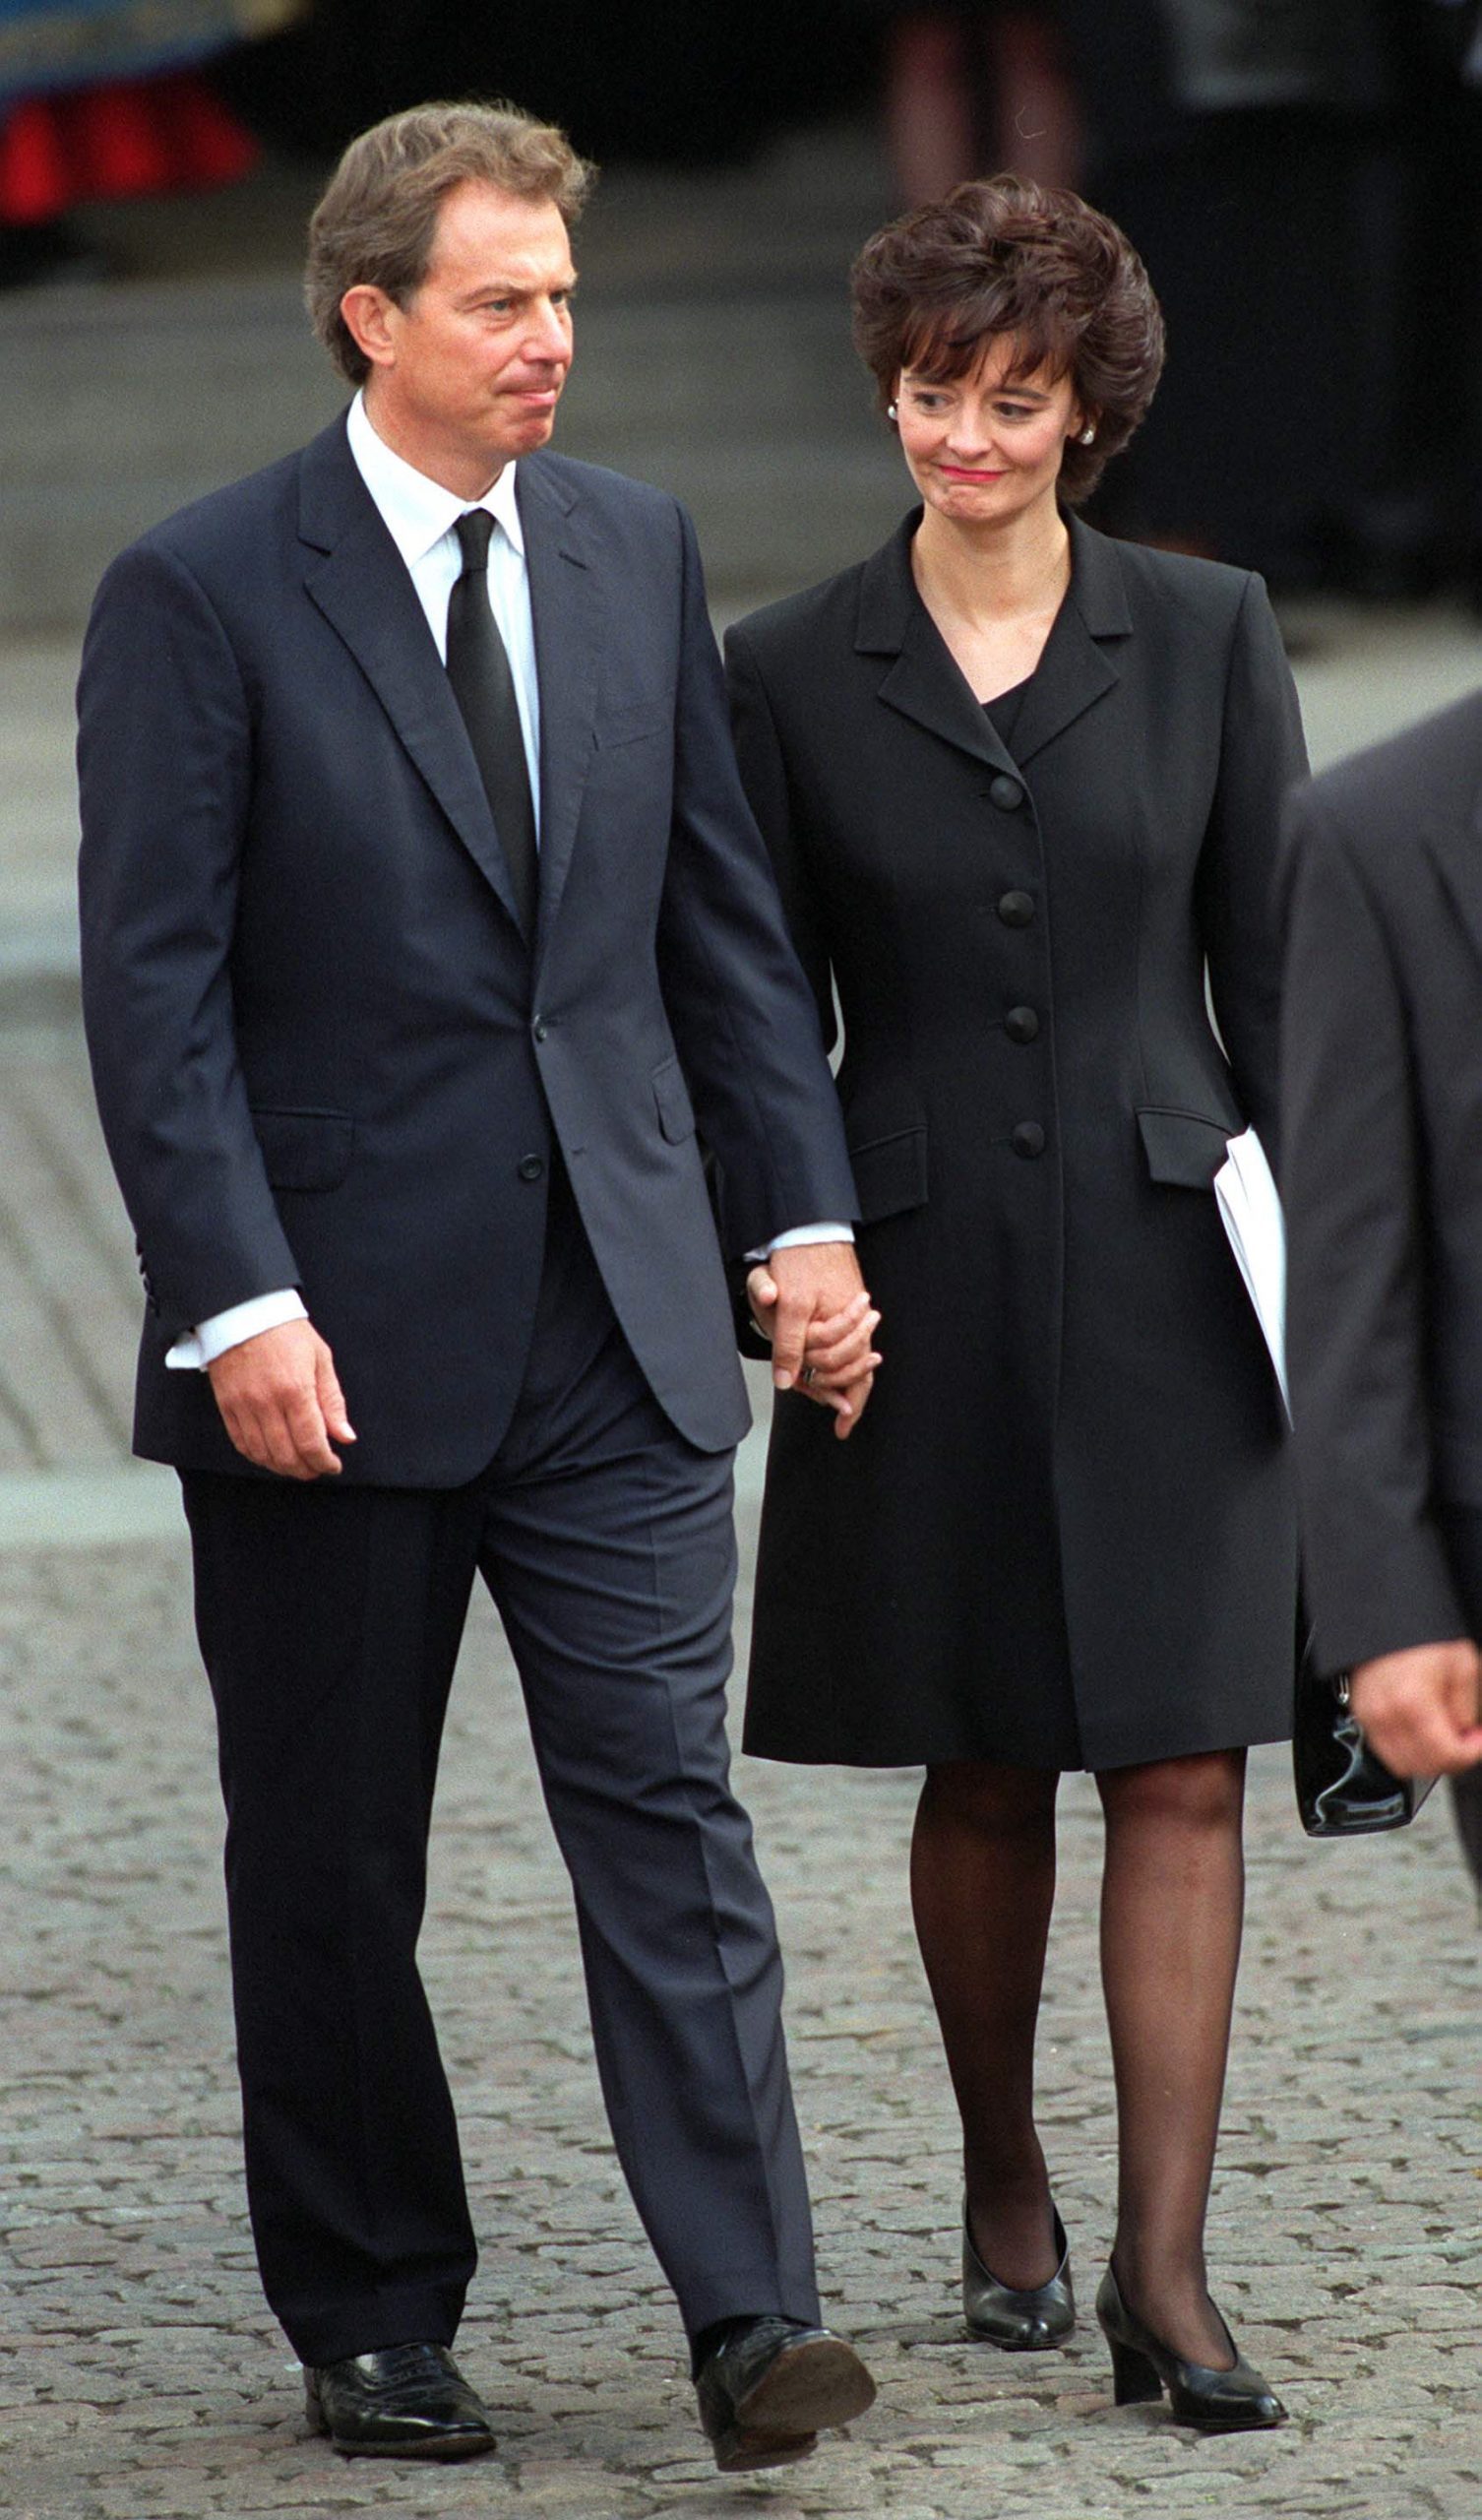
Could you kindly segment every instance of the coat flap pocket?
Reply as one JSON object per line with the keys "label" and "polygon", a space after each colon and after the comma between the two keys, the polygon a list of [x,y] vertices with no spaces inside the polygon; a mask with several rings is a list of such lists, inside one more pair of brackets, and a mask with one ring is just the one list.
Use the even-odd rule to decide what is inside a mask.
{"label": "coat flap pocket", "polygon": [[680,1144],[695,1134],[696,1120],[688,1090],[678,1057],[670,1057],[653,1072],[652,1083],[660,1129],[665,1139],[672,1144]]}
{"label": "coat flap pocket", "polygon": [[1224,1121],[1178,1109],[1146,1108],[1138,1110],[1137,1116],[1151,1178],[1162,1183],[1207,1190],[1224,1158],[1232,1127]]}
{"label": "coat flap pocket", "polygon": [[927,1129],[924,1123],[850,1147],[849,1158],[857,1193],[861,1221],[867,1224],[925,1204],[927,1199]]}
{"label": "coat flap pocket", "polygon": [[319,1191],[337,1188],[348,1173],[353,1147],[355,1126],[352,1116],[338,1111],[253,1107],[252,1120],[264,1157],[269,1182],[274,1188],[300,1191]]}
{"label": "coat flap pocket", "polygon": [[1482,1507],[1482,1439],[1476,1431],[1477,1421],[1446,1407],[1438,1413],[1435,1429],[1436,1488],[1438,1499],[1446,1505],[1460,1505],[1475,1510]]}

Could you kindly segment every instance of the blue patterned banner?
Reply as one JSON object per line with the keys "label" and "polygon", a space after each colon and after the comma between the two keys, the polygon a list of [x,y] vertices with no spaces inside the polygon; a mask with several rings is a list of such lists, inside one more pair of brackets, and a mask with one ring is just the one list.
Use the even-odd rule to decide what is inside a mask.
{"label": "blue patterned banner", "polygon": [[245,38],[273,33],[302,13],[303,0],[0,0],[0,102],[23,95],[184,66]]}

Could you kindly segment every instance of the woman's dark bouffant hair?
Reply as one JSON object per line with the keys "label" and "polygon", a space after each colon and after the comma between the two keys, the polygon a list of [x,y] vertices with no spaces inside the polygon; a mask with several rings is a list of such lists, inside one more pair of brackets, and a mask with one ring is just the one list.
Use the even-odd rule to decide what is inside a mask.
{"label": "woman's dark bouffant hair", "polygon": [[902,369],[938,384],[971,371],[991,340],[1011,337],[1019,345],[1014,373],[1022,378],[1042,368],[1070,377],[1080,403],[1097,429],[1094,446],[1067,443],[1060,479],[1061,495],[1074,506],[1089,495],[1109,458],[1125,447],[1149,407],[1163,362],[1165,328],[1142,264],[1119,227],[1073,193],[1006,175],[960,183],[940,201],[914,210],[875,233],[858,255],[851,274],[854,343],[876,378],[880,406],[889,409]]}

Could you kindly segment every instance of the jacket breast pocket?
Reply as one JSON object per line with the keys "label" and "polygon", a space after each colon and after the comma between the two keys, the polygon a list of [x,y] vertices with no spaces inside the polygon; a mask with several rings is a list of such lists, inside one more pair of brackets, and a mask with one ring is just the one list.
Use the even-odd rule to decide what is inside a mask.
{"label": "jacket breast pocket", "polygon": [[263,1154],[269,1182],[273,1188],[295,1191],[328,1191],[341,1185],[349,1170],[356,1127],[351,1115],[332,1110],[253,1106],[251,1117]]}
{"label": "jacket breast pocket", "polygon": [[601,750],[610,750],[650,737],[661,736],[672,738],[672,719],[664,709],[656,709],[651,703],[639,703],[624,707],[616,707],[598,714],[595,726],[596,743]]}
{"label": "jacket breast pocket", "polygon": [[1224,1159],[1228,1140],[1243,1125],[1173,1108],[1149,1107],[1139,1109],[1137,1116],[1150,1177],[1160,1183],[1207,1190]]}
{"label": "jacket breast pocket", "polygon": [[869,1224],[925,1205],[928,1194],[927,1129],[925,1122],[848,1147],[862,1223]]}
{"label": "jacket breast pocket", "polygon": [[652,1084],[660,1130],[666,1141],[677,1146],[695,1135],[696,1120],[688,1090],[678,1058],[672,1055],[653,1071]]}

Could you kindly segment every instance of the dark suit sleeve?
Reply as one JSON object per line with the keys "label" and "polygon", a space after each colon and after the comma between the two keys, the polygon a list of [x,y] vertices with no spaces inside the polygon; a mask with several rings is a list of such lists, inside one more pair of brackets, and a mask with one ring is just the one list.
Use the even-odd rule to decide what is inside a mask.
{"label": "dark suit sleeve", "polygon": [[1324,1669],[1467,1632],[1432,1509],[1433,1467],[1426,1391],[1423,1180],[1406,1015],[1382,921],[1341,830],[1328,815],[1319,790],[1308,790],[1291,806],[1283,1059],[1281,1185],[1288,1228],[1287,1341],[1304,1546],[1304,1579]]}
{"label": "dark suit sleeve", "polygon": [[790,941],[773,875],[740,783],[727,723],[724,683],[706,609],[698,550],[688,519],[682,518],[684,615],[677,721],[674,816],[658,937],[659,971],[666,1009],[693,1095],[702,1133],[719,1162],[723,1239],[732,1255],[764,1244],[791,1226],[852,1219],[858,1214],[837,1103],[821,1040],[817,1013]]}
{"label": "dark suit sleeve", "polygon": [[814,995],[826,1049],[833,1051],[837,1032],[831,964],[814,888],[805,865],[796,829],[793,798],[770,699],[744,627],[733,627],[726,635],[724,648],[734,742],[743,784],[773,867],[792,939]]}
{"label": "dark suit sleeve", "polygon": [[257,1294],[297,1286],[299,1274],[269,1186],[236,1055],[228,967],[250,785],[250,715],[240,670],[216,612],[189,570],[173,555],[146,544],[121,555],[100,586],[86,640],[79,692],[80,889],[84,1012],[103,1128],[162,1324],[172,1335]]}
{"label": "dark suit sleeve", "polygon": [[1307,759],[1295,687],[1277,627],[1260,578],[1248,580],[1232,641],[1224,702],[1219,772],[1200,863],[1197,910],[1207,961],[1214,1011],[1243,1109],[1274,1162],[1278,1133],[1278,1052],[1281,952],[1276,898],[1283,808],[1290,789],[1306,773]]}

